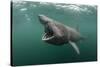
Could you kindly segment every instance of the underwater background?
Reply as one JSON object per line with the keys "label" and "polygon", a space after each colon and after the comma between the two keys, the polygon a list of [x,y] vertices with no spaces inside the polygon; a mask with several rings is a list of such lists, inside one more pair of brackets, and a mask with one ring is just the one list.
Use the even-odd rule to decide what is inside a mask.
{"label": "underwater background", "polygon": [[[89,5],[71,4],[57,3],[39,2],[21,1],[17,2],[12,2],[12,6],[11,4],[12,10],[12,65],[18,66],[21,65],[31,65],[42,64],[63,63],[89,61],[96,61],[97,59],[97,6],[95,5]],[[53,19],[71,27],[76,28],[78,25],[79,29],[79,31],[85,38],[86,36],[85,40],[78,42],[77,45],[78,46],[80,51],[80,55],[77,54],[74,50],[70,44],[65,44],[61,46],[57,46],[50,44],[46,43],[43,41],[42,40],[42,36],[44,31],[44,27],[41,24],[38,18],[39,13],[47,16]]]}

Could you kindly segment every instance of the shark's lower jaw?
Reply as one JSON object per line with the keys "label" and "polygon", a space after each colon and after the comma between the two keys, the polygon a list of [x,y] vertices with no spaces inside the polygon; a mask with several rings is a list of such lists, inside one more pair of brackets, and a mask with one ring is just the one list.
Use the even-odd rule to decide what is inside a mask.
{"label": "shark's lower jaw", "polygon": [[46,30],[42,38],[42,40],[47,41],[53,39],[55,37],[53,32],[50,28],[46,28]]}

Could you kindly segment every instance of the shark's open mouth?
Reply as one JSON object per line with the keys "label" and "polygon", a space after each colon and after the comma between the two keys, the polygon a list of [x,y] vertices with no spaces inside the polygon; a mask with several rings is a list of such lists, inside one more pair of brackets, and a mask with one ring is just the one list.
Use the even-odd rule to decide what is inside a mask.
{"label": "shark's open mouth", "polygon": [[42,40],[46,40],[44,41],[48,40],[52,40],[50,39],[54,38],[54,32],[51,30],[53,29],[47,28],[46,27],[45,32],[43,35]]}

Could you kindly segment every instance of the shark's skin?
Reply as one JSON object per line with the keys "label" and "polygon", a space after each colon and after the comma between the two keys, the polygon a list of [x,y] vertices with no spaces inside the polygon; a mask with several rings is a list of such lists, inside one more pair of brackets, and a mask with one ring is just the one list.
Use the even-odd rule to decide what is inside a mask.
{"label": "shark's skin", "polygon": [[38,15],[38,17],[40,21],[40,22],[44,27],[44,34],[42,38],[42,40],[50,44],[57,45],[61,45],[69,43],[71,46],[72,44],[72,46],[75,50],[77,53],[78,54],[80,54],[79,48],[77,47],[76,42],[77,42],[82,39],[83,39],[83,38],[77,30],[66,25],[65,27],[65,25],[58,22],[44,15]]}

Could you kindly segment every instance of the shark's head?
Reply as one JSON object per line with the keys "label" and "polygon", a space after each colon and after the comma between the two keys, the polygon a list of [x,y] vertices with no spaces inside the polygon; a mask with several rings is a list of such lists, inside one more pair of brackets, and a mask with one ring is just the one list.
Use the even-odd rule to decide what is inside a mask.
{"label": "shark's head", "polygon": [[42,40],[49,43],[54,44],[60,44],[60,45],[64,43],[64,40],[60,40],[63,39],[62,35],[63,35],[61,31],[57,26],[54,21],[55,20],[53,20],[50,18],[44,15],[38,15],[40,22],[44,27],[45,29],[44,33],[42,37]]}

